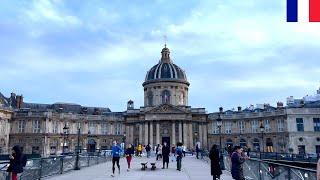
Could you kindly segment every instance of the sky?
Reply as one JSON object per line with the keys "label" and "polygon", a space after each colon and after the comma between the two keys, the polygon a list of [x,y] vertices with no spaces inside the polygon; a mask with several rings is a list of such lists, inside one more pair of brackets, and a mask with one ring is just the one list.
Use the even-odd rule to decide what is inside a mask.
{"label": "sky", "polygon": [[164,35],[167,35],[167,45],[170,50],[172,61],[186,71],[190,83],[189,94],[189,105],[193,107],[204,107],[209,112],[217,111],[220,106],[229,109],[239,106],[246,107],[250,105],[268,103],[275,106],[278,101],[286,102],[286,98],[291,95],[297,98],[314,94],[320,85],[320,23],[286,23],[286,0],[270,0],[266,1],[246,0],[237,1],[233,0],[186,0],[182,1],[160,0],[113,0],[105,1],[93,0],[89,1],[67,0],[0,0],[0,92],[7,96],[12,92],[23,94],[25,102],[44,103],[67,102],[89,106],[108,107],[113,111],[124,111],[128,100],[133,99],[136,108],[143,106],[143,89],[142,84],[148,70],[159,61],[164,43]]}

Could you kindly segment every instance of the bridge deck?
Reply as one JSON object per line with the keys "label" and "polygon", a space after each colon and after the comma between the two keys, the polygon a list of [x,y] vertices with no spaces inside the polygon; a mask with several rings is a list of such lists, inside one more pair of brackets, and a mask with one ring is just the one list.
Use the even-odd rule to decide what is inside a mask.
{"label": "bridge deck", "polygon": [[[148,169],[145,171],[141,171],[141,162],[155,162],[155,159],[153,158],[148,159],[144,157],[135,157],[132,162],[132,168],[128,173],[126,167],[126,161],[123,157],[120,161],[121,170],[119,175],[116,167],[116,177],[110,177],[111,173],[112,163],[110,162],[105,163],[90,167],[86,168],[83,168],[79,171],[72,171],[68,173],[62,175],[46,178],[49,180],[68,180],[72,179],[77,180],[103,180],[107,179],[130,180],[169,180],[211,180],[213,179],[210,173],[210,165],[204,161],[195,159],[195,157],[185,157],[182,162],[182,172],[176,170],[176,162],[169,162],[169,169],[162,169],[162,161],[157,161],[156,164],[157,168],[154,172],[150,170],[150,164],[148,164]],[[221,180],[232,180],[230,173],[224,171]]]}

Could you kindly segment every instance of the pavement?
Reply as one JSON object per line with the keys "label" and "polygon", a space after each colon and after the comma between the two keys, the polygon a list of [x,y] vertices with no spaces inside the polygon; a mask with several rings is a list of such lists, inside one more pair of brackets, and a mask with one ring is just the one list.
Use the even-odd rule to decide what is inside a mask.
{"label": "pavement", "polygon": [[[50,180],[104,180],[108,179],[123,180],[211,180],[213,179],[210,173],[210,165],[203,160],[199,160],[192,156],[183,158],[182,163],[182,171],[176,171],[176,161],[172,162],[170,161],[168,169],[162,169],[162,160],[156,161],[154,157],[148,159],[145,157],[134,157],[132,161],[131,169],[128,173],[126,159],[122,158],[120,161],[121,170],[119,175],[116,167],[115,177],[111,177],[112,167],[112,163],[110,162],[104,163],[89,167],[83,168],[78,171],[72,171],[65,174],[54,176],[45,179]],[[157,169],[155,171],[151,171],[149,163],[148,168],[145,172],[141,170],[141,162],[156,162]],[[221,175],[221,180],[232,180],[229,172],[224,171],[222,177]]]}

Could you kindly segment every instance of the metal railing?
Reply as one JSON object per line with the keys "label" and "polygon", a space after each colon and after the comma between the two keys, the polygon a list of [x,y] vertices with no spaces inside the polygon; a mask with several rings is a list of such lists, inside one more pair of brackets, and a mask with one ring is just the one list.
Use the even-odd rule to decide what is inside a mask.
{"label": "metal railing", "polygon": [[[47,158],[40,158],[32,159],[28,160],[26,167],[24,169],[23,173],[20,174],[20,180],[32,180],[39,179],[50,176],[61,174],[75,169],[76,161],[76,155],[69,155],[65,156],[59,156]],[[79,167],[87,167],[101,163],[112,160],[110,154],[106,154],[102,155],[98,155],[92,156],[84,155],[86,156],[80,155],[79,158]],[[10,162],[0,162],[0,180],[9,180],[9,173],[5,172]]]}
{"label": "metal railing", "polygon": [[[243,165],[243,169],[245,177],[248,180],[303,180],[317,180],[316,177],[316,170],[312,169],[309,169],[293,166],[262,160],[254,158],[249,158],[251,159],[246,160],[244,164]],[[227,155],[223,155],[225,170],[230,171],[231,171],[231,160],[229,156]],[[208,156],[208,151],[203,151],[201,154],[201,158],[210,164],[210,160]]]}
{"label": "metal railing", "polygon": [[286,153],[268,152],[250,152],[250,157],[256,158],[267,159],[279,160],[295,162],[302,162],[317,163],[318,159],[320,158],[319,154],[298,154]]}

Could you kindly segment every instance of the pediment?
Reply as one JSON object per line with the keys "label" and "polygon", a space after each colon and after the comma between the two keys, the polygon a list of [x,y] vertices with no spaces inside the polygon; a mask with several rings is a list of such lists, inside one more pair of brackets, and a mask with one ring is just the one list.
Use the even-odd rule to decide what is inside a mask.
{"label": "pediment", "polygon": [[184,114],[189,113],[184,110],[172,105],[168,104],[164,104],[160,105],[150,110],[145,112],[147,114]]}

